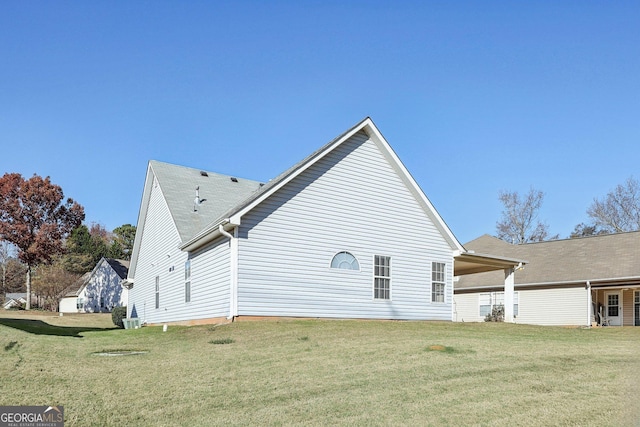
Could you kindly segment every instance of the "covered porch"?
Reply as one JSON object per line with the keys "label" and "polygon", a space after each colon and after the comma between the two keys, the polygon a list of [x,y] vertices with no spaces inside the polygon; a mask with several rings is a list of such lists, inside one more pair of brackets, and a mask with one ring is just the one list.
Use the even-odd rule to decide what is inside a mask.
{"label": "covered porch", "polygon": [[485,254],[476,253],[472,251],[462,252],[454,256],[454,276],[458,277],[466,275],[502,270],[504,273],[504,322],[514,322],[514,286],[515,282],[514,277],[515,271],[523,267],[526,261],[516,259]]}
{"label": "covered porch", "polygon": [[626,282],[602,283],[591,283],[592,317],[592,324],[603,326],[640,326],[640,280],[629,280]]}

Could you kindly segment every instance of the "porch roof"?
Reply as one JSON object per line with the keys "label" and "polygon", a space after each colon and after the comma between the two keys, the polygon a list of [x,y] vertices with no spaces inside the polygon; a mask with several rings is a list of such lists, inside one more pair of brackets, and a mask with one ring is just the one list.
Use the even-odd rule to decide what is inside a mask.
{"label": "porch roof", "polygon": [[[588,280],[592,287],[631,286],[640,283],[640,232],[624,233],[514,245],[491,236],[485,235],[464,245],[468,249],[510,257],[520,257],[528,260],[526,267],[515,273],[515,288],[536,287],[550,287],[585,286]],[[504,276],[497,272],[484,272],[471,276],[462,276],[454,286],[455,291],[484,289],[503,286]]]}
{"label": "porch roof", "polygon": [[464,252],[454,257],[454,275],[459,276],[500,270],[503,271],[506,269],[513,268],[527,264],[523,260],[473,252]]}

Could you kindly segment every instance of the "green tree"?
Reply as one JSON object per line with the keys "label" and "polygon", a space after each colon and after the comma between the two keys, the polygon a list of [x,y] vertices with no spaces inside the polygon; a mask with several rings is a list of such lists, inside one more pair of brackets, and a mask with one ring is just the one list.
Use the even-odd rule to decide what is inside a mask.
{"label": "green tree", "polygon": [[34,174],[31,178],[26,180],[19,173],[7,173],[0,178],[0,239],[12,243],[17,249],[19,259],[27,265],[26,282],[27,301],[26,308],[30,310],[31,296],[31,276],[33,268],[38,265],[50,263],[54,257],[64,251],[64,241],[71,231],[81,223],[85,216],[83,207],[72,199],[68,197],[64,202],[64,195],[60,186],[52,184],[49,177],[43,178]]}
{"label": "green tree", "polygon": [[109,249],[107,243],[107,234],[103,227],[92,224],[91,229],[83,224],[73,230],[67,240],[67,254],[64,258],[63,263],[67,271],[78,274],[82,274],[93,269],[100,259],[109,255]]}
{"label": "green tree", "polygon": [[110,257],[125,260],[130,260],[134,242],[135,239],[136,227],[130,224],[125,224],[119,227],[118,227],[113,230],[113,241],[110,248]]}

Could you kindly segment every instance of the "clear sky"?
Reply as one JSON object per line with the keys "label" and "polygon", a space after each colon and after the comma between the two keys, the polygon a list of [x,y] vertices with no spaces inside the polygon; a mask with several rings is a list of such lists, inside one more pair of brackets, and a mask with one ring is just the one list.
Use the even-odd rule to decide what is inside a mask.
{"label": "clear sky", "polygon": [[493,234],[502,208],[497,197],[500,190],[527,192],[531,186],[546,193],[540,216],[554,233],[566,238],[578,223],[588,221],[586,210],[595,197],[601,197],[630,176],[640,177],[640,4],[636,1],[387,1],[150,1],[0,1],[0,171],[47,176],[86,208],[86,223],[99,222],[110,230],[125,223],[136,224],[148,160],[153,159],[261,181],[271,179],[365,117],[371,117],[462,244],[484,233]]}

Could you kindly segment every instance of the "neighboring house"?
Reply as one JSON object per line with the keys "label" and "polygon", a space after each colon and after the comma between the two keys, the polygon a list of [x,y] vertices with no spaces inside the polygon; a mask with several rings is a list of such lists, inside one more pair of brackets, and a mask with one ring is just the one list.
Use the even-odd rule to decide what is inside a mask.
{"label": "neighboring house", "polygon": [[[640,326],[640,231],[580,238],[514,245],[487,235],[465,244],[465,249],[528,260],[527,266],[515,272],[514,312],[516,323],[547,325],[586,325],[599,324],[633,326]],[[502,277],[500,273],[491,272],[470,276],[460,277],[454,284],[454,304],[455,320],[469,322],[482,321],[495,305],[503,304],[503,292]]]}
{"label": "neighboring house", "polygon": [[136,317],[149,324],[169,322],[206,323],[239,317],[293,317],[452,320],[453,277],[481,264],[481,269],[512,269],[518,262],[469,254],[462,247],[371,120],[367,118],[267,184],[150,160],[147,171],[128,279],[125,286],[129,287],[128,317]]}
{"label": "neighboring house", "polygon": [[12,308],[19,307],[26,304],[27,298],[27,293],[6,293],[5,298],[3,305],[3,309],[8,309]]}
{"label": "neighboring house", "polygon": [[62,294],[63,296],[59,302],[59,312],[64,313],[75,313],[84,312],[85,288],[91,276],[91,272],[84,273],[81,278],[64,290]]}
{"label": "neighboring house", "polygon": [[114,307],[126,305],[128,290],[122,287],[122,283],[126,278],[129,265],[127,261],[106,258],[102,258],[91,272],[85,274],[79,282],[68,288],[60,302],[59,311],[63,313],[102,312],[110,312]]}

